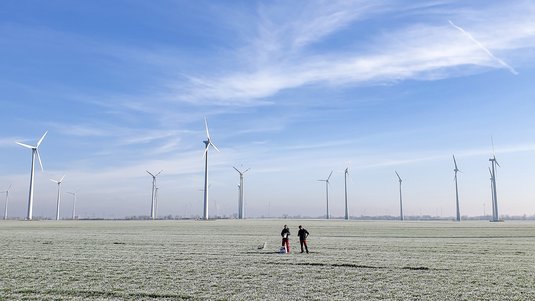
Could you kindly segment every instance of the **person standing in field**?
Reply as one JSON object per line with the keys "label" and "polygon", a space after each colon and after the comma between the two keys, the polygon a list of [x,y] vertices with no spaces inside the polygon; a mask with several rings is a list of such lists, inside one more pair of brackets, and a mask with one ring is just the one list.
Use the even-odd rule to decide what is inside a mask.
{"label": "person standing in field", "polygon": [[299,226],[298,236],[299,238],[301,248],[301,252],[302,254],[304,252],[303,245],[307,253],[309,253],[307,244],[306,240],[309,234],[309,232],[300,225]]}
{"label": "person standing in field", "polygon": [[286,252],[289,253],[290,253],[290,246],[289,241],[290,231],[286,224],[285,226],[284,224],[283,230],[281,231],[282,241],[282,246],[286,248]]}

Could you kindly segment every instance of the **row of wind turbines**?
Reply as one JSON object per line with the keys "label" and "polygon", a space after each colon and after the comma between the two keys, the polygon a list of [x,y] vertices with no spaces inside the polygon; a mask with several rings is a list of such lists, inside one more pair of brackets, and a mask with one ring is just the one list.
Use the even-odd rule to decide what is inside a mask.
{"label": "row of wind turbines", "polygon": [[[491,221],[496,222],[501,221],[499,218],[496,185],[496,166],[500,167],[495,155],[494,144],[492,140],[493,155],[489,160],[491,164],[489,169],[491,184],[492,208],[492,212],[493,212]],[[455,155],[453,155],[455,192],[456,216],[456,221],[461,222],[461,216],[459,202],[458,179],[458,172],[461,172],[458,167]],[[330,179],[333,173],[332,170],[327,178],[318,180],[318,181],[325,182],[326,188],[326,219],[330,219],[329,202],[329,189]],[[394,171],[399,181],[399,197],[400,221],[404,220],[403,208],[402,179],[398,172]],[[345,207],[345,212],[344,219],[349,220],[348,208],[347,181],[348,172],[349,168],[346,168],[344,172],[344,185]]]}
{"label": "row of wind turbines", "polygon": [[[500,167],[499,163],[497,162],[493,145],[493,156],[488,160],[492,163],[489,169],[491,185],[492,209],[492,217],[491,221],[496,222],[501,221],[499,218],[497,197],[496,186],[496,166]],[[461,222],[461,216],[459,202],[458,179],[458,172],[461,172],[458,167],[455,156],[453,154],[454,170],[455,195],[456,213],[456,221]],[[402,179],[396,170],[395,173],[399,182],[399,190],[400,212],[400,220],[403,221],[404,220],[403,209],[402,186]]]}
{"label": "row of wind turbines", "polygon": [[[203,201],[203,219],[208,221],[209,217],[209,193],[208,162],[208,153],[210,146],[219,152],[219,150],[212,142],[209,131],[207,120],[208,119],[204,118],[205,128],[207,138],[203,142],[205,145],[203,156],[205,162],[204,177]],[[244,192],[244,175],[249,169],[241,171],[235,167],[232,167],[240,174],[240,183],[238,186],[239,190],[238,211],[238,219],[245,219]],[[157,173],[152,173],[147,170],[146,172],[152,177],[152,186],[151,211],[150,218],[154,220],[157,215],[157,194],[158,188],[156,184],[156,180],[163,170],[161,170]]]}
{"label": "row of wind turbines", "polygon": [[[203,217],[204,221],[209,219],[209,192],[208,153],[211,146],[219,153],[219,149],[214,145],[210,136],[207,120],[204,118],[206,134],[206,138],[203,142],[205,145],[203,157],[205,165],[204,171],[203,208]],[[17,142],[19,145],[32,150],[32,157],[29,189],[28,206],[26,220],[32,220],[32,214],[34,190],[35,161],[38,161],[42,171],[44,170],[39,152],[39,147],[43,141],[48,132],[45,132],[35,146]],[[500,167],[495,155],[493,142],[493,156],[489,160],[491,164],[489,169],[491,184],[492,206],[493,213],[491,221],[499,221],[496,187],[496,166]],[[238,204],[238,219],[245,219],[244,182],[244,174],[251,169],[242,170],[233,167],[239,174],[240,178]],[[157,200],[158,188],[156,184],[157,177],[164,171],[162,170],[156,173],[147,172],[152,178],[151,205],[151,210],[150,215],[151,219],[155,219],[157,215]],[[455,191],[456,201],[456,220],[461,222],[461,217],[459,203],[458,180],[458,174],[459,170],[455,156],[453,154]],[[60,220],[61,185],[66,175],[57,180],[49,179],[58,185],[56,208],[56,220]],[[329,200],[329,182],[334,171],[331,171],[327,178],[318,180],[325,183],[326,191],[326,219],[330,219]],[[344,174],[345,220],[349,220],[347,184],[347,177],[349,173],[349,168],[345,168]],[[403,208],[402,179],[398,172],[395,171],[399,184],[400,220],[404,220]],[[72,219],[76,218],[76,204],[77,192],[66,192],[73,196]],[[7,212],[9,197],[11,186],[5,191],[6,197],[4,215],[4,219],[7,219]]]}
{"label": "row of wind turbines", "polygon": [[[40,146],[49,131],[46,131],[40,138],[35,146],[26,144],[19,142],[15,142],[19,145],[32,150],[32,155],[29,190],[28,204],[26,220],[32,220],[33,216],[34,187],[35,169],[35,164],[36,158],[39,163],[42,172],[44,170],[39,150]],[[208,206],[208,190],[209,186],[208,181],[208,153],[210,146],[219,152],[219,150],[212,142],[210,136],[206,118],[204,118],[207,138],[204,142],[205,146],[204,155],[205,162],[204,199],[203,219],[207,220],[209,215]],[[151,219],[155,219],[157,215],[157,200],[158,188],[155,181],[163,170],[156,173],[152,173],[147,170],[146,172],[152,177],[151,210],[150,215]],[[241,219],[245,218],[244,201],[244,189],[243,176],[249,169],[241,171],[234,167],[235,170],[240,174],[239,195],[239,212],[238,217]],[[57,184],[56,220],[60,220],[61,189],[61,185],[66,175],[57,180],[51,179],[50,180]],[[75,219],[76,215],[76,204],[77,192],[66,192],[74,196],[72,212],[72,219]],[[8,189],[5,191],[6,197],[4,216],[4,219],[7,219],[7,211],[9,199],[9,192],[12,186],[10,185]]]}

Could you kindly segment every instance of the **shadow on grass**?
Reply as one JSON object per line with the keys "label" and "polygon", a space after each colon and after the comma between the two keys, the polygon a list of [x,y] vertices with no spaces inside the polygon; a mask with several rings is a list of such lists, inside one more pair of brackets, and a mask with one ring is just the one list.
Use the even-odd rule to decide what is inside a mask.
{"label": "shadow on grass", "polygon": [[450,270],[448,269],[438,269],[420,266],[418,267],[412,267],[408,266],[402,267],[397,267],[377,266],[363,265],[347,263],[329,263],[307,262],[299,262],[295,263],[281,262],[271,262],[267,264],[280,265],[294,265],[309,266],[332,267],[344,267],[348,268],[369,269],[396,269],[416,271],[428,271],[432,270],[439,271],[437,270],[444,271]]}
{"label": "shadow on grass", "polygon": [[4,292],[13,294],[30,295],[40,297],[44,297],[54,295],[88,298],[105,298],[120,299],[124,300],[124,298],[136,300],[143,298],[152,298],[160,300],[193,300],[195,297],[179,294],[160,293],[152,292],[117,292],[109,291],[87,290],[47,290],[25,289],[12,290],[8,289],[4,289]]}

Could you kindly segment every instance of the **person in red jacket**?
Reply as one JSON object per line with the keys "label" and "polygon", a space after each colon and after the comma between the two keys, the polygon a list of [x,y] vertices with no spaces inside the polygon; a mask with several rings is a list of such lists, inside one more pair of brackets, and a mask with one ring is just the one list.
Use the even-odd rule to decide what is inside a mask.
{"label": "person in red jacket", "polygon": [[309,232],[300,225],[299,224],[299,228],[298,235],[299,239],[301,248],[301,252],[302,254],[304,252],[303,245],[307,253],[309,253],[307,244],[306,240],[307,236],[308,238]]}
{"label": "person in red jacket", "polygon": [[282,242],[282,246],[286,248],[286,253],[290,253],[290,246],[289,241],[290,231],[286,224],[284,227],[282,231],[281,230]]}

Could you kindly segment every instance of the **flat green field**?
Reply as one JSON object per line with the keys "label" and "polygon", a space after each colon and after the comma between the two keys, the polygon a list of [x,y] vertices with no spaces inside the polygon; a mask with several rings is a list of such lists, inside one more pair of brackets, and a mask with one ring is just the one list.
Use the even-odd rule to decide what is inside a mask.
{"label": "flat green field", "polygon": [[[535,222],[390,222],[295,220],[221,220],[217,221],[0,221],[0,300],[373,300],[535,300]],[[291,254],[278,254],[281,228],[285,223],[290,227],[292,250]],[[308,229],[310,254],[299,254],[296,234],[299,223]],[[263,251],[256,248],[265,242],[267,246]]]}

